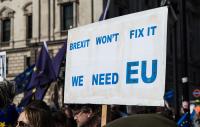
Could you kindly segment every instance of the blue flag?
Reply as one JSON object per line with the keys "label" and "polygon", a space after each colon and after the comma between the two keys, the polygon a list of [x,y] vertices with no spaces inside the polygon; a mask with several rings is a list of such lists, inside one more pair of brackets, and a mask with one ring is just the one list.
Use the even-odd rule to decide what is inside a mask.
{"label": "blue flag", "polygon": [[57,78],[59,75],[59,73],[61,65],[66,55],[67,43],[65,40],[63,47],[62,45],[62,47],[58,52],[54,58],[53,60],[53,64],[56,76]]}
{"label": "blue flag", "polygon": [[[59,75],[61,65],[66,55],[67,42],[65,41],[62,47],[58,52],[54,58],[52,62],[53,62],[53,65],[56,77],[60,76]],[[44,97],[50,85],[51,84],[46,84],[48,85],[42,86],[37,87],[34,97],[35,97],[35,100],[43,100]]]}
{"label": "blue flag", "polygon": [[44,96],[46,93],[50,85],[51,84],[49,84],[42,86],[38,86],[38,87],[28,91],[21,101],[19,105],[17,106],[20,107],[24,107],[28,105],[32,100],[43,100]]}
{"label": "blue flag", "polygon": [[49,83],[48,85],[37,87],[37,89],[34,96],[35,98],[35,100],[43,100],[44,97],[50,85]]}
{"label": "blue flag", "polygon": [[30,81],[33,70],[33,69],[35,66],[36,65],[31,65],[33,66],[28,67],[25,71],[16,76],[15,79],[14,78],[16,88],[15,93],[18,94],[22,93],[22,92],[26,91],[26,87],[27,87]]}
{"label": "blue flag", "polygon": [[41,49],[40,53],[35,65],[34,71],[32,75],[30,83],[27,88],[29,90],[35,87],[35,88],[42,85],[45,85],[51,82],[56,80],[56,76],[52,62],[52,61],[49,55],[48,50],[46,45],[45,45],[46,43],[45,42]]}
{"label": "blue flag", "polygon": [[18,107],[25,107],[26,106],[33,100],[34,92],[33,90],[29,90],[25,95],[19,104]]}
{"label": "blue flag", "polygon": [[18,113],[16,109],[16,106],[12,104],[8,105],[5,109],[0,109],[0,122],[1,126],[0,127],[4,126],[2,125],[4,122],[5,127],[10,127],[14,126],[14,122],[15,123],[17,119],[19,114]]}
{"label": "blue flag", "polygon": [[187,118],[189,118],[188,113],[187,111],[178,121],[178,123],[177,121],[178,127],[190,127],[190,119]]}

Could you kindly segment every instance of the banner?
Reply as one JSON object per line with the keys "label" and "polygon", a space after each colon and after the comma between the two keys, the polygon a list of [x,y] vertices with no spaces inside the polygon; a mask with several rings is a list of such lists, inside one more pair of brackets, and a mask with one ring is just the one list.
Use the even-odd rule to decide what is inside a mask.
{"label": "banner", "polygon": [[99,22],[69,30],[68,37],[66,67],[65,82],[64,103],[76,103],[107,104],[134,105],[153,106],[163,106],[164,102],[163,98],[165,89],[165,79],[166,57],[167,22],[168,8],[166,7],[159,8],[123,16]]}
{"label": "banner", "polygon": [[3,81],[4,78],[6,78],[6,52],[0,52],[0,81]]}

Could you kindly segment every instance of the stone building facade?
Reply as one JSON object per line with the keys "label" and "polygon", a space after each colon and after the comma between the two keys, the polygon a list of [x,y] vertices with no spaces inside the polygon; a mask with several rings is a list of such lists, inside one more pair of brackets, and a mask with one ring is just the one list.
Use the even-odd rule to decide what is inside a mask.
{"label": "stone building facade", "polygon": [[[12,78],[24,70],[28,66],[35,62],[36,57],[38,49],[43,41],[47,41],[48,46],[50,51],[54,56],[60,47],[63,40],[67,39],[67,30],[72,28],[91,23],[92,22],[97,21],[101,14],[103,6],[103,2],[100,0],[87,0],[33,0],[0,0],[0,51],[6,51],[7,55],[7,61],[8,65],[7,72],[7,78]],[[91,2],[94,6],[92,8]],[[93,12],[91,11],[93,8]]]}
{"label": "stone building facade", "polygon": [[67,39],[67,31],[72,28],[88,24],[93,22],[98,21],[103,9],[103,0],[0,0],[0,52],[6,51],[7,59],[7,79],[13,79],[17,75],[25,70],[30,65],[34,64],[43,41],[46,41],[47,43],[50,54],[53,58],[63,43],[63,41]]}

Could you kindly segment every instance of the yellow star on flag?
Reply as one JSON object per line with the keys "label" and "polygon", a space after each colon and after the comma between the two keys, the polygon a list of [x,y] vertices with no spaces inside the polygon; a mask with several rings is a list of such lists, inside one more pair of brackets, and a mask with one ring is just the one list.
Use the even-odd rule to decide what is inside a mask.
{"label": "yellow star on flag", "polygon": [[6,127],[5,122],[0,122],[0,127]]}

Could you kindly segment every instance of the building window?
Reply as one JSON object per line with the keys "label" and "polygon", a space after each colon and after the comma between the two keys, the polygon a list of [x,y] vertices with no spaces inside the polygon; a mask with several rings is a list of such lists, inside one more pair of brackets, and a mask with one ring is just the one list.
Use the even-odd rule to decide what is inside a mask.
{"label": "building window", "polygon": [[73,3],[71,2],[72,3],[63,4],[61,9],[62,13],[61,18],[62,16],[62,25],[61,28],[62,26],[61,30],[67,30],[73,27]]}
{"label": "building window", "polygon": [[33,24],[33,20],[32,22],[33,17],[32,19],[33,15],[32,17],[33,12],[32,9],[33,11],[32,2],[27,2],[22,8],[24,12],[25,19],[26,33],[25,37],[27,40],[27,42],[30,42],[31,41],[33,32],[32,33],[33,28],[32,26]]}
{"label": "building window", "polygon": [[14,15],[15,11],[5,6],[6,7],[1,8],[0,11],[0,46],[8,46],[10,45],[9,41],[10,42],[14,41],[13,34],[14,36]]}
{"label": "building window", "polygon": [[2,42],[6,42],[10,41],[10,40],[11,26],[10,28],[11,23],[10,19],[6,19],[2,21]]}
{"label": "building window", "polygon": [[27,56],[24,56],[24,69],[29,68],[31,65],[31,58]]}
{"label": "building window", "polygon": [[6,76],[8,73],[8,68],[9,70],[8,66],[9,62],[9,58],[7,56],[6,59]]}
{"label": "building window", "polygon": [[26,36],[27,39],[31,39],[32,37],[32,15],[28,15],[26,16],[27,20],[27,30],[26,33],[27,31]]}
{"label": "building window", "polygon": [[6,52],[0,52],[0,81],[3,81],[4,78],[6,78],[6,72],[7,68],[6,63],[7,65],[6,60],[7,60],[6,57]]}

